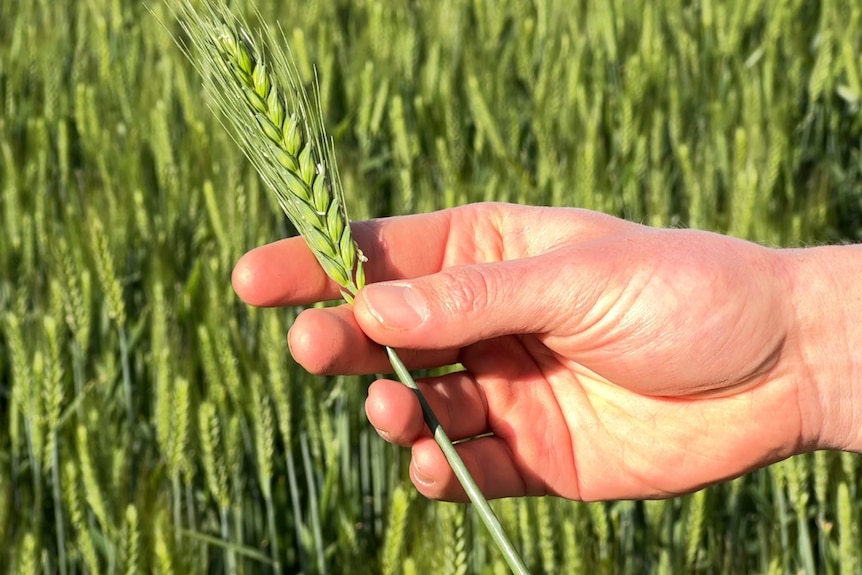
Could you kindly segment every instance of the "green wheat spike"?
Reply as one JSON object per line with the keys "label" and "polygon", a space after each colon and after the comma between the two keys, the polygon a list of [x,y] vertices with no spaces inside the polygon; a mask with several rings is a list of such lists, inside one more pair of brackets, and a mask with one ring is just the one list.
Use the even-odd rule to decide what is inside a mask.
{"label": "green wheat spike", "polygon": [[452,552],[451,575],[466,575],[469,567],[468,554],[467,521],[466,523],[468,508],[459,505],[450,507],[450,511],[453,517],[454,538]]}
{"label": "green wheat spike", "polygon": [[78,467],[73,461],[69,460],[64,464],[63,479],[63,487],[64,503],[68,513],[77,550],[83,560],[84,565],[88,572],[97,575],[101,572],[95,545],[90,531],[90,527],[86,522],[81,500],[78,472]]}
{"label": "green wheat spike", "polygon": [[532,504],[531,500],[523,500],[518,502],[518,525],[517,527],[521,544],[521,554],[526,565],[532,566],[537,564],[538,548],[538,543],[535,536],[536,533],[533,519]]}
{"label": "green wheat spike", "polygon": [[232,253],[232,249],[231,242],[226,231],[224,222],[222,219],[223,204],[217,196],[212,181],[206,180],[202,187],[203,195],[205,202],[206,210],[212,230],[224,255]]}
{"label": "green wheat spike", "polygon": [[[223,384],[220,366],[208,328],[203,323],[197,326],[197,352],[200,357],[201,365],[203,369],[205,379],[210,383],[207,387],[207,392],[213,402],[221,408],[225,408],[227,404],[227,395],[228,387]],[[236,397],[231,397],[231,401],[236,401]]]}
{"label": "green wheat spike", "polygon": [[17,565],[14,571],[23,575],[36,575],[42,571],[39,568],[39,552],[37,538],[33,533],[28,531],[23,537],[20,545],[17,549]]}
{"label": "green wheat spike", "polygon": [[[12,455],[17,460],[24,445],[24,440],[21,436],[21,428],[27,420],[34,422],[26,425],[31,428],[34,423],[38,428],[38,420],[32,420],[31,394],[34,383],[34,375],[32,371],[32,364],[28,354],[18,317],[16,313],[6,313],[4,317],[4,334],[11,365],[12,384],[11,395],[8,409],[9,425],[8,430]],[[27,436],[32,432],[28,431]]]}
{"label": "green wheat spike", "polygon": [[89,345],[91,325],[90,312],[90,275],[89,270],[83,267],[74,256],[68,240],[64,235],[56,239],[56,256],[63,286],[61,293],[63,300],[64,316],[80,353],[85,355]]}
{"label": "green wheat spike", "polygon": [[839,551],[838,555],[841,575],[850,575],[858,572],[858,568],[862,559],[859,548],[859,540],[860,534],[859,530],[858,515],[854,510],[854,505],[851,500],[850,491],[847,483],[842,481],[838,484],[836,502],[839,537]]}
{"label": "green wheat spike", "polygon": [[822,450],[814,451],[813,459],[814,475],[814,490],[816,502],[821,509],[828,504],[829,472],[830,454]]}
{"label": "green wheat spike", "polygon": [[221,426],[219,422],[215,405],[206,399],[198,408],[198,432],[206,482],[210,495],[221,509],[227,508],[230,503],[230,497],[228,489],[227,477],[221,432]]}
{"label": "green wheat spike", "polygon": [[410,508],[411,499],[409,493],[402,485],[398,485],[392,493],[391,498],[385,538],[381,554],[381,566],[383,575],[394,575],[400,571],[405,545],[406,525]]}
{"label": "green wheat spike", "polygon": [[550,499],[545,496],[536,500],[536,511],[537,533],[539,541],[539,548],[542,568],[544,573],[555,573],[559,572],[559,567],[555,543],[557,533],[553,518],[554,514]]}
{"label": "green wheat spike", "polygon": [[129,505],[126,509],[123,528],[122,539],[122,546],[124,558],[126,575],[136,575],[141,572],[140,557],[140,527],[138,511],[134,505]]}
{"label": "green wheat spike", "polygon": [[689,569],[694,569],[697,564],[699,553],[702,549],[702,541],[707,513],[706,506],[706,502],[708,494],[707,490],[703,489],[694,494],[689,498],[688,515],[686,522],[687,545],[686,550],[686,564]]}
{"label": "green wheat spike", "polygon": [[810,74],[808,83],[809,101],[814,102],[818,100],[822,94],[831,92],[831,83],[833,71],[833,63],[834,41],[832,29],[827,26],[821,26],[821,30],[818,45],[817,54],[814,66]]}
{"label": "green wheat spike", "polygon": [[267,378],[270,393],[275,403],[276,419],[286,449],[290,450],[292,442],[291,388],[285,360],[283,330],[282,323],[277,314],[268,314],[264,320],[264,328],[263,338],[265,342],[264,349]]}
{"label": "green wheat spike", "polygon": [[230,397],[236,401],[240,402],[245,395],[243,392],[244,388],[242,377],[239,370],[240,363],[235,350],[229,338],[230,330],[228,326],[223,326],[220,328],[216,328],[209,330],[210,334],[215,338],[216,356],[219,366],[219,370],[222,375],[222,383],[226,388]]}
{"label": "green wheat spike", "polygon": [[608,550],[608,544],[610,540],[610,527],[605,504],[600,502],[586,504],[587,511],[591,520],[593,533],[599,546],[601,559],[607,556]]}
{"label": "green wheat spike", "polygon": [[43,455],[44,461],[43,465],[46,471],[50,470],[54,462],[53,454],[57,447],[56,443],[57,439],[56,432],[64,399],[64,369],[61,351],[62,345],[61,334],[58,329],[56,320],[52,317],[43,317],[43,325],[44,337],[46,343],[44,377],[42,389],[42,397],[46,427],[49,432],[49,438]]}
{"label": "green wheat spike", "polygon": [[88,428],[84,425],[79,425],[76,430],[78,459],[86,502],[98,520],[104,533],[113,533],[113,523],[111,515],[108,509],[108,502],[105,497],[105,493],[101,488],[92,454]]}
{"label": "green wheat spike", "polygon": [[3,213],[4,230],[10,240],[11,248],[17,251],[21,246],[23,240],[20,222],[20,195],[18,189],[19,167],[13,155],[12,149],[7,139],[3,138],[0,142],[0,153],[2,160],[4,186],[2,190],[2,195],[4,208]]}
{"label": "green wheat spike", "polygon": [[172,421],[168,452],[168,466],[172,476],[176,476],[189,466],[188,452],[189,448],[190,418],[191,409],[190,392],[190,383],[186,378],[180,377],[174,381],[173,394],[173,400],[170,411]]}
{"label": "green wheat spike", "polygon": [[175,571],[174,566],[174,562],[168,538],[165,532],[168,528],[165,526],[163,518],[164,514],[160,514],[153,527],[153,563],[157,572],[164,575],[174,575]]}
{"label": "green wheat spike", "polygon": [[562,572],[569,573],[579,573],[583,572],[585,563],[582,551],[582,547],[584,539],[581,535],[581,531],[578,527],[580,523],[582,504],[571,507],[568,513],[563,514],[562,519],[561,547],[563,551]]}
{"label": "green wheat spike", "polygon": [[860,466],[860,458],[855,454],[848,452],[843,452],[840,454],[841,466],[842,470],[847,482],[853,489],[852,496],[857,497],[856,487],[858,475],[857,472]]}
{"label": "green wheat spike", "polygon": [[262,492],[264,499],[271,499],[272,495],[271,488],[273,473],[274,435],[273,417],[271,404],[268,396],[263,388],[262,378],[256,372],[251,379],[252,401],[253,407],[255,452],[258,472]]}
{"label": "green wheat spike", "polygon": [[97,277],[105,298],[109,315],[116,322],[117,326],[125,326],[126,310],[122,290],[122,285],[116,272],[113,257],[110,251],[109,240],[103,222],[98,214],[93,213],[89,228],[91,234],[90,238],[92,251],[96,265]]}
{"label": "green wheat spike", "polygon": [[240,490],[244,460],[245,448],[243,434],[243,428],[246,424],[245,419],[241,412],[237,411],[232,411],[229,417],[223,445],[224,459],[228,476],[229,486],[231,497],[231,502],[238,505],[234,498]]}

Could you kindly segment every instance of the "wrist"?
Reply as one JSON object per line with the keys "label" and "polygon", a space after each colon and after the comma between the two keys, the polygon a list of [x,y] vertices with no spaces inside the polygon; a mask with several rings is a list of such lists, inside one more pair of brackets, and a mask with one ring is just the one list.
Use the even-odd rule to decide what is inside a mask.
{"label": "wrist", "polygon": [[862,453],[862,280],[862,246],[829,246],[809,249],[784,250],[782,254],[787,258],[792,279],[791,300],[795,316],[794,330],[788,342],[801,360],[799,387],[800,412],[808,428],[806,433],[808,446],[814,449],[839,449]]}

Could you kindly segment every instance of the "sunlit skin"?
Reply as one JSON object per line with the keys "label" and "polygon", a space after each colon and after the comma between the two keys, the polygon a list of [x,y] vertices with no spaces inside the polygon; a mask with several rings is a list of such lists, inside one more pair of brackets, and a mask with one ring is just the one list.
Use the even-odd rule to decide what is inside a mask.
{"label": "sunlit skin", "polygon": [[[550,494],[581,500],[664,497],[689,492],[799,453],[820,448],[860,450],[860,425],[860,330],[834,304],[838,290],[854,290],[828,272],[848,257],[833,250],[777,250],[711,233],[650,228],[586,210],[478,204],[434,213],[354,223],[355,238],[368,259],[369,285],[357,295],[355,305],[303,311],[288,334],[290,352],[301,365],[314,374],[370,374],[390,371],[381,344],[393,346],[412,369],[461,363],[464,371],[420,381],[422,389],[452,440],[465,440],[457,448],[483,492],[490,498]],[[297,305],[339,298],[339,287],[328,280],[301,239],[294,238],[253,249],[238,262],[233,275],[234,289],[245,302],[257,306]],[[412,448],[411,478],[421,493],[432,498],[464,501],[466,497],[425,425],[414,393],[393,380],[372,383],[365,406],[369,421],[386,441]],[[425,302],[417,315],[403,305],[405,291],[409,300]]]}

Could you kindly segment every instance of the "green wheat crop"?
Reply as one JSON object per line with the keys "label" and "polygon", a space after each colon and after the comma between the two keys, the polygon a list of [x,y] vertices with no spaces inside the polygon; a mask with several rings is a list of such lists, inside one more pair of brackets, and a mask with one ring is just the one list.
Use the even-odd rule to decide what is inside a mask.
{"label": "green wheat crop", "polygon": [[[0,530],[2,568],[15,573],[276,573],[381,573],[385,561],[407,573],[505,573],[505,563],[470,506],[445,507],[411,495],[407,513],[399,516],[401,494],[409,493],[406,453],[379,440],[361,411],[368,379],[311,377],[289,358],[283,339],[297,309],[253,310],[238,301],[230,286],[231,265],[249,248],[293,233],[274,196],[210,109],[196,71],[174,43],[185,35],[164,2],[4,0],[0,5]],[[322,1],[235,0],[230,10],[274,24],[281,47],[289,43],[302,86],[319,85],[320,110],[338,156],[338,178],[355,219],[427,211],[485,199],[589,207],[652,225],[697,227],[787,246],[859,240],[862,218],[862,7],[855,1],[500,0]],[[693,495],[664,501],[584,504],[555,499],[494,501],[492,506],[527,555],[530,571],[633,573],[856,573],[861,566],[862,466],[858,455],[823,452],[709,488],[697,504]]]}

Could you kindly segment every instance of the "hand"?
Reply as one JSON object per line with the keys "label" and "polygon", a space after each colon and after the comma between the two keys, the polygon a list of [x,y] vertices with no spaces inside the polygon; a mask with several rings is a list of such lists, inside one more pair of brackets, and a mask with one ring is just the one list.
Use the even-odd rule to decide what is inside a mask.
{"label": "hand", "polygon": [[[294,359],[315,374],[389,372],[382,344],[394,347],[412,369],[461,363],[463,371],[420,381],[423,391],[452,440],[465,440],[457,448],[486,497],[552,494],[582,500],[664,497],[689,492],[821,445],[822,395],[810,376],[809,355],[800,350],[793,269],[783,252],[703,231],[653,229],[585,210],[479,204],[428,214],[353,223],[356,240],[368,258],[367,273],[371,284],[359,293],[353,306],[306,310],[298,317],[288,337]],[[339,287],[328,280],[300,238],[293,238],[255,249],[239,260],[232,279],[238,295],[249,304],[264,306],[305,304],[339,297]],[[385,440],[412,448],[411,478],[427,497],[465,501],[465,495],[424,424],[414,393],[395,381],[379,380],[370,387],[366,407],[368,418]]]}

